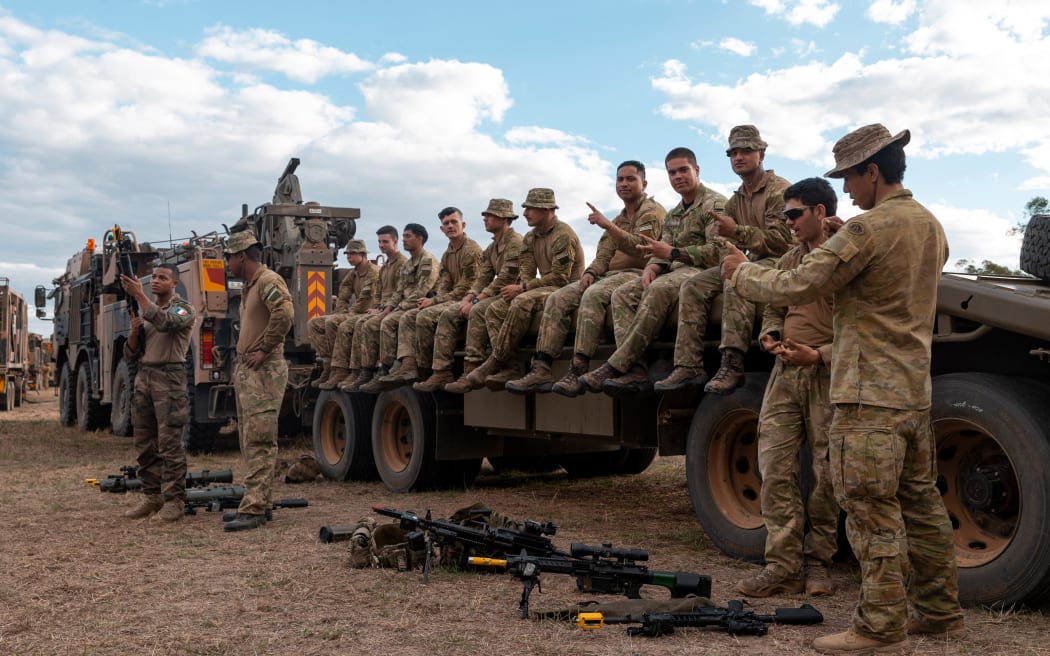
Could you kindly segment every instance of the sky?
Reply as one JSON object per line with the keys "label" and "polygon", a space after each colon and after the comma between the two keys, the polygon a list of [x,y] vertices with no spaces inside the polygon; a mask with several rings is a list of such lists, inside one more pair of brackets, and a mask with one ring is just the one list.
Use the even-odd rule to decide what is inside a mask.
{"label": "sky", "polygon": [[[480,214],[491,197],[511,198],[518,206],[531,186],[555,189],[561,218],[575,227],[591,255],[600,233],[586,222],[588,200],[612,217],[620,208],[612,180],[619,162],[636,158],[648,166],[649,192],[668,209],[678,202],[661,165],[669,149],[684,145],[696,151],[705,185],[729,195],[739,184],[724,153],[730,127],[755,124],[769,144],[764,165],[792,181],[828,171],[834,142],[855,127],[880,121],[894,133],[911,129],[905,185],[945,224],[951,251],[948,269],[962,258],[1017,267],[1020,239],[1009,234],[1032,196],[1050,196],[1050,3],[1043,0],[798,0],[443,2],[404,0],[398,3],[165,0],[0,0],[0,190],[0,274],[27,297],[62,273],[69,257],[116,224],[155,245],[224,228],[249,208],[267,203],[289,157],[301,158],[298,174],[305,200],[362,209],[357,233],[374,249],[374,232],[381,225],[417,222],[433,228],[428,249],[439,255],[445,248],[436,213],[449,204],[463,209],[469,236],[486,245]],[[835,180],[844,219],[857,214]],[[31,329],[49,335],[50,324],[33,319]]]}

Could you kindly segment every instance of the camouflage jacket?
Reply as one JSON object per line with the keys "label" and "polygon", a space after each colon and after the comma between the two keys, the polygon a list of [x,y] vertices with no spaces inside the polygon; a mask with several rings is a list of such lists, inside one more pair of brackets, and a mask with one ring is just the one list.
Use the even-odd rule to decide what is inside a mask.
{"label": "camouflage jacket", "polygon": [[293,325],[294,313],[292,299],[283,278],[265,265],[260,265],[252,279],[244,284],[241,292],[240,319],[241,323],[236,352],[243,354],[260,351],[270,354],[283,356],[283,345],[285,337]]}
{"label": "camouflage jacket", "polygon": [[669,211],[664,220],[661,241],[673,247],[681,249],[679,259],[673,263],[668,260],[654,257],[650,259],[650,263],[668,265],[672,269],[687,265],[706,268],[718,265],[723,248],[717,235],[717,224],[715,214],[725,212],[726,197],[701,185],[693,202],[688,208],[681,202]]}
{"label": "camouflage jacket", "polygon": [[472,287],[480,273],[482,249],[474,240],[464,236],[462,243],[457,248],[450,243],[441,260],[440,271],[436,288],[435,304],[462,299]]}
{"label": "camouflage jacket", "polygon": [[398,251],[387,259],[379,271],[378,285],[378,291],[372,293],[376,300],[374,307],[380,311],[386,307],[396,291],[401,271],[408,259],[402,252]]}
{"label": "camouflage jacket", "polygon": [[561,287],[571,282],[578,281],[582,274],[584,263],[584,257],[581,243],[574,230],[567,224],[555,218],[551,227],[546,231],[535,228],[525,235],[520,260],[520,281],[530,290],[548,286]]}
{"label": "camouflage jacket", "polygon": [[151,303],[142,308],[144,345],[140,346],[135,352],[131,351],[125,342],[124,355],[130,361],[139,360],[144,365],[181,364],[185,362],[196,313],[191,305],[175,293],[166,305],[161,306]]}
{"label": "camouflage jacket", "polygon": [[335,308],[333,314],[360,314],[373,307],[374,301],[373,295],[378,289],[379,267],[367,259],[360,268],[353,268],[344,275],[339,287]]}
{"label": "camouflage jacket", "polygon": [[434,289],[440,270],[438,262],[434,256],[422,248],[419,253],[410,259],[402,266],[396,290],[387,303],[387,307],[397,310],[408,310],[416,308],[419,299],[424,297]]}
{"label": "camouflage jacket", "polygon": [[747,253],[752,261],[781,255],[787,252],[795,243],[792,235],[785,222],[783,213],[785,204],[783,193],[790,185],[789,181],[775,174],[773,170],[767,170],[758,188],[750,194],[742,183],[725,205],[725,213],[732,217],[737,224],[732,242]]}
{"label": "camouflage jacket", "polygon": [[636,248],[644,242],[642,234],[657,240],[661,238],[664,218],[666,214],[666,209],[651,197],[645,197],[641,201],[633,219],[627,216],[626,207],[611,221],[629,235],[619,240],[608,231],[604,232],[597,245],[595,260],[585,269],[585,273],[591,273],[597,280],[611,270],[616,271],[635,268],[644,268],[647,262],[646,257]]}
{"label": "camouflage jacket", "polygon": [[519,281],[520,263],[520,257],[523,241],[522,235],[510,228],[499,241],[494,239],[483,252],[481,260],[481,271],[471,290],[475,296],[483,295],[487,297],[497,296],[501,288]]}

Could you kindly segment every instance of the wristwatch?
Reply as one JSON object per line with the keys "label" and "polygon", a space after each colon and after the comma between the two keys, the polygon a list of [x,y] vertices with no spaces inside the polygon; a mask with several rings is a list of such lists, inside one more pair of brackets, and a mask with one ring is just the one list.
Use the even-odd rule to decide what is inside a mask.
{"label": "wristwatch", "polygon": [[470,301],[472,305],[476,305],[479,301],[478,297],[476,296],[474,296]]}
{"label": "wristwatch", "polygon": [[676,247],[671,248],[670,261],[675,262],[679,260],[680,254],[680,249]]}

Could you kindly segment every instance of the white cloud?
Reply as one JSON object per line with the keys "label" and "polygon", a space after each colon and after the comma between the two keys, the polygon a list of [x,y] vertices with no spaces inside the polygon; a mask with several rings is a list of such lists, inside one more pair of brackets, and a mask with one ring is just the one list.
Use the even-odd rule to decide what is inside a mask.
{"label": "white cloud", "polygon": [[756,6],[764,10],[767,15],[772,15],[787,20],[789,24],[796,26],[810,24],[819,27],[824,27],[832,21],[840,9],[840,5],[830,0],[748,0],[751,5]]}
{"label": "white cloud", "polygon": [[312,84],[327,75],[360,73],[372,69],[373,65],[352,53],[346,53],[310,39],[291,40],[278,32],[261,29],[238,31],[226,26],[218,26],[210,29],[211,35],[197,45],[196,52],[198,56],[255,70],[280,72],[291,79]]}
{"label": "white cloud", "polygon": [[1006,234],[1015,226],[1016,219],[1000,216],[990,211],[969,209],[940,203],[930,203],[926,205],[940,221],[949,237],[949,258],[945,270],[956,270],[955,263],[962,258],[978,263],[987,260],[1015,269],[1019,268],[1020,238]]}
{"label": "white cloud", "polygon": [[516,144],[551,144],[565,146],[584,142],[581,138],[556,129],[531,126],[523,126],[509,129],[504,136],[509,143]]}
{"label": "white cloud", "polygon": [[916,0],[873,0],[866,11],[865,14],[869,19],[877,23],[884,23],[897,25],[903,22],[916,11]]}
{"label": "white cloud", "polygon": [[729,52],[745,57],[751,56],[756,51],[756,44],[748,42],[732,37],[726,37],[721,40],[719,44],[720,48]]}

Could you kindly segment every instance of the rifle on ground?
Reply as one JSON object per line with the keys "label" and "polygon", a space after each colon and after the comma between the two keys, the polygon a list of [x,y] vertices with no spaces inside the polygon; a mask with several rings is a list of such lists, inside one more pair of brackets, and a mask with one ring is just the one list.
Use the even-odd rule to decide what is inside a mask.
{"label": "rifle on ground", "polygon": [[[112,474],[103,479],[91,478],[85,479],[85,484],[99,488],[101,492],[122,493],[139,490],[142,484],[141,480],[137,475],[137,467],[129,465],[120,467],[121,474]],[[186,489],[205,487],[214,483],[232,483],[233,479],[232,469],[226,469],[213,471],[209,470],[191,471],[187,472],[185,485]]]}
{"label": "rifle on ground", "polygon": [[[207,513],[225,509],[237,508],[244,496],[245,488],[239,485],[231,486],[214,486],[186,490],[185,515],[195,515],[198,508],[203,508]],[[286,498],[273,503],[272,508],[297,508],[308,507],[308,500],[301,498]]]}
{"label": "rifle on ground", "polygon": [[464,548],[457,566],[463,569],[468,563],[470,552],[514,554],[519,553],[546,556],[561,554],[554,546],[549,537],[556,533],[557,527],[550,521],[542,523],[527,519],[522,530],[501,527],[493,528],[479,523],[478,529],[443,519],[431,519],[429,510],[423,519],[411,511],[400,511],[375,505],[372,510],[378,514],[398,519],[400,528],[408,532],[407,541],[411,550],[425,549],[423,584],[427,583],[433,552],[434,545],[444,546],[460,543]]}
{"label": "rifle on ground", "polygon": [[761,615],[745,610],[742,601],[730,600],[725,608],[700,608],[692,611],[645,613],[637,616],[605,617],[600,612],[580,613],[577,617],[577,625],[584,629],[599,629],[608,624],[630,624],[627,630],[629,636],[657,637],[674,633],[676,627],[686,627],[715,628],[726,631],[731,635],[744,635],[761,636],[766,634],[770,623],[793,625],[811,625],[823,622],[823,615],[809,604],[803,604],[798,608],[777,608],[772,615]]}
{"label": "rifle on ground", "polygon": [[614,548],[608,543],[599,547],[573,543],[569,555],[531,556],[523,552],[517,556],[501,559],[471,557],[468,564],[483,567],[494,567],[503,569],[523,582],[523,590],[519,605],[522,619],[527,619],[529,598],[534,587],[540,589],[540,573],[545,573],[574,575],[578,591],[602,594],[621,594],[633,599],[639,599],[642,585],[656,585],[669,589],[673,598],[683,598],[690,594],[702,597],[711,597],[711,580],[709,576],[692,573],[652,571],[636,562],[649,560],[648,552],[640,549]]}

